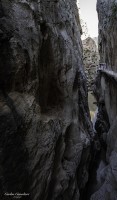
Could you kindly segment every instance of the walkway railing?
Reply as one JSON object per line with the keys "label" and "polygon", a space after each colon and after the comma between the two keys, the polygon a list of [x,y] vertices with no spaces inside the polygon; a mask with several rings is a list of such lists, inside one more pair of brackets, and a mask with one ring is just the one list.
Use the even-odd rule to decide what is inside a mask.
{"label": "walkway railing", "polygon": [[97,72],[100,71],[98,72],[103,73],[103,76],[104,74],[113,79],[116,81],[117,81],[117,73],[111,70],[107,69],[107,67],[106,63],[100,63],[99,65],[99,69],[98,67]]}

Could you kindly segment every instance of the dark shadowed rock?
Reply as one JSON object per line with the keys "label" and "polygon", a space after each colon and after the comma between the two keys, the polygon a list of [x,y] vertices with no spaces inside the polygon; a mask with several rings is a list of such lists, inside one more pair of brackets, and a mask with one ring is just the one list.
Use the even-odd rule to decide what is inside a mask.
{"label": "dark shadowed rock", "polygon": [[[22,199],[35,200],[78,200],[81,189],[83,189],[88,179],[88,169],[90,157],[90,142],[93,134],[92,129],[87,101],[86,77],[82,68],[82,46],[80,36],[81,29],[79,19],[78,11],[75,0],[58,1],[18,0],[11,1],[5,0],[0,0],[0,47],[1,51],[0,56],[0,145],[0,191],[1,199],[7,199],[6,193],[28,193],[31,195],[22,197]],[[12,200],[12,197],[7,198]]]}

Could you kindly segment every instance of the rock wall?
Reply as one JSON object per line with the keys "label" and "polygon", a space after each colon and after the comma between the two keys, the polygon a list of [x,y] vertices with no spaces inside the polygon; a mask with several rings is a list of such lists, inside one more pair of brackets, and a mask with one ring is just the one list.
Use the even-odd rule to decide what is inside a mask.
{"label": "rock wall", "polygon": [[[100,135],[102,139],[103,145],[105,145],[105,161],[104,165],[100,169],[97,178],[100,185],[96,193],[92,195],[91,200],[117,200],[117,83],[116,79],[117,73],[116,75],[117,69],[117,31],[117,4],[116,0],[97,0],[97,6],[99,21],[99,48],[101,60],[101,63],[106,63],[106,69],[98,72],[96,88],[95,93],[97,97],[99,109],[98,116],[98,120],[96,125],[97,130]],[[106,123],[103,123],[105,119]],[[103,115],[103,120],[102,118]]]}
{"label": "rock wall", "polygon": [[[30,196],[21,195],[22,199],[35,200],[78,200],[80,195],[79,191],[83,190],[88,179],[88,169],[90,158],[90,145],[93,132],[89,114],[87,99],[86,77],[84,76],[82,57],[82,46],[80,36],[81,29],[79,19],[78,11],[75,0],[56,1],[36,0],[20,0],[18,1],[0,0],[0,47],[1,51],[0,56],[0,195],[2,200],[7,199],[13,199],[16,193],[26,193]],[[14,196],[7,196],[12,192]]]}
{"label": "rock wall", "polygon": [[83,61],[85,69],[86,76],[87,78],[87,82],[88,90],[91,91],[93,90],[94,80],[96,76],[96,71],[97,67],[99,64],[99,57],[98,48],[96,42],[92,39],[94,38],[89,37],[87,38],[86,39],[82,41],[83,45]]}

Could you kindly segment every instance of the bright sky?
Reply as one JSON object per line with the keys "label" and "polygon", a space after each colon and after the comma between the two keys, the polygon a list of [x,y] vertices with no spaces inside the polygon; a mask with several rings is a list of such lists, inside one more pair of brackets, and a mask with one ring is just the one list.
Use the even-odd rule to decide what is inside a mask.
{"label": "bright sky", "polygon": [[86,23],[87,23],[89,34],[92,37],[97,37],[98,35],[98,21],[96,8],[96,4],[97,0],[79,0],[80,4],[81,14],[81,16]]}

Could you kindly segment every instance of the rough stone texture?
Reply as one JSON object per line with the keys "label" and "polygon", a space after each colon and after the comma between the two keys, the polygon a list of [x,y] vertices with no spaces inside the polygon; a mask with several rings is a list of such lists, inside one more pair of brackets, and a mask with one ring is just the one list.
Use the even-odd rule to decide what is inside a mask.
{"label": "rough stone texture", "polygon": [[99,65],[99,57],[98,48],[96,42],[92,39],[94,38],[89,37],[87,38],[86,39],[82,41],[83,45],[83,61],[85,69],[85,71],[87,78],[87,82],[88,90],[91,91],[93,90],[94,80],[95,79],[97,66]]}
{"label": "rough stone texture", "polygon": [[1,51],[0,56],[0,195],[2,200],[7,199],[13,199],[12,195],[7,198],[4,194],[8,192],[18,193],[28,193],[31,195],[22,197],[23,199],[34,200],[79,200],[79,191],[84,188],[88,178],[88,168],[90,157],[90,142],[93,133],[89,113],[87,98],[86,78],[83,71],[82,54],[82,46],[80,38],[81,27],[80,27],[78,11],[75,0],[54,0],[49,1],[45,0],[20,0],[18,1],[0,0],[0,47]]}
{"label": "rough stone texture", "polygon": [[[110,123],[110,128],[109,130],[104,128],[102,133],[103,141],[106,142],[107,147],[106,152],[106,166],[104,166],[101,170],[99,174],[101,182],[100,188],[98,190],[93,196],[92,194],[91,200],[116,200],[117,198],[117,83],[114,77],[110,76],[109,78],[109,74],[99,72],[97,80],[98,81],[97,86],[97,90],[96,94],[101,112],[102,112],[100,105],[102,105],[102,103],[105,108],[109,119],[108,126]],[[101,60],[102,63],[106,63],[107,67],[107,68],[110,72],[114,72],[110,74],[114,74],[117,70],[117,35],[117,1],[115,0],[98,0],[97,5],[98,14],[99,18],[99,48]],[[97,123],[97,127],[99,128],[99,126]],[[100,111],[98,114],[100,115]]]}

